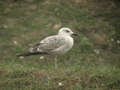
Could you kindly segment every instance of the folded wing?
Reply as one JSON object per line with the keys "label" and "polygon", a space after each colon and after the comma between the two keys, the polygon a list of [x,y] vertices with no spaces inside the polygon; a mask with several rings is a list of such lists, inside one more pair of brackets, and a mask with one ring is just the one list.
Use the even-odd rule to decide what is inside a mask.
{"label": "folded wing", "polygon": [[50,53],[52,51],[61,47],[65,44],[65,38],[57,35],[53,36],[51,36],[46,38],[41,41],[39,41],[41,42],[37,44],[31,48],[30,47],[30,52],[39,52]]}

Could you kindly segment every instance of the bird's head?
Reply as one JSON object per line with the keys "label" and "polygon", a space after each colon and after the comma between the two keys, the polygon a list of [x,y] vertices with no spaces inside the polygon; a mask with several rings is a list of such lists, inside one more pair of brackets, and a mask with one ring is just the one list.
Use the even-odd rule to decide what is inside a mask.
{"label": "bird's head", "polygon": [[60,29],[58,33],[58,35],[65,35],[69,36],[74,35],[78,35],[73,32],[72,31],[70,28],[64,27]]}

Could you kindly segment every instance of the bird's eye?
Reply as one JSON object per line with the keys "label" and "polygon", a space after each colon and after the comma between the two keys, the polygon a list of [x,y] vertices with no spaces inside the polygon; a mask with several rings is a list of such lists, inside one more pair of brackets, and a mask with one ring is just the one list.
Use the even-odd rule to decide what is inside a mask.
{"label": "bird's eye", "polygon": [[71,32],[68,30],[66,30],[66,32]]}

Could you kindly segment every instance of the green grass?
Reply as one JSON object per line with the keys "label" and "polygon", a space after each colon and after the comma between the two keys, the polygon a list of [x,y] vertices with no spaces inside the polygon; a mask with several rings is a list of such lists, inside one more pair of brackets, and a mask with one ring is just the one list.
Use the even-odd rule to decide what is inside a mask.
{"label": "green grass", "polygon": [[[38,2],[29,3],[24,1],[14,3],[1,1],[0,4],[0,20],[0,90],[115,90],[119,90],[120,88],[119,84],[120,84],[120,61],[119,51],[117,47],[120,46],[115,44],[110,41],[116,33],[116,25],[112,24],[116,19],[113,18],[113,22],[109,20],[109,16],[107,19],[107,14],[111,12],[100,11],[95,8],[96,4],[92,2],[85,2],[81,1],[77,2],[72,0],[68,1],[61,1],[57,0],[49,1],[51,0],[41,1],[38,0]],[[58,58],[58,67],[56,70],[54,67],[54,61],[52,56],[45,56],[45,59],[40,60],[40,56],[33,56],[22,59],[16,57],[17,54],[26,51],[30,47],[37,43],[43,38],[49,35],[57,34],[59,28],[64,26],[69,27],[75,32],[79,34],[79,36],[75,38],[75,44],[73,48],[67,53],[65,55]],[[116,17],[118,23],[119,18],[120,17]],[[62,83],[62,85],[58,84]]]}

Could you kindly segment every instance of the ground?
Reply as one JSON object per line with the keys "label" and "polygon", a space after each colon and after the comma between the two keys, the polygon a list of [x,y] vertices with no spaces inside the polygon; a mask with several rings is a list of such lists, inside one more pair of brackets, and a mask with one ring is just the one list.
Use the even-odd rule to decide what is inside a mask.
{"label": "ground", "polygon": [[[100,2],[91,0],[92,1],[86,0],[72,0],[68,1],[54,0],[38,0],[35,2],[32,0],[25,0],[21,1],[17,0],[16,2],[7,0],[5,1],[1,0],[0,3],[0,89],[3,90],[119,90],[120,88],[119,83],[120,85],[120,54],[119,49],[120,51],[119,30],[119,26],[120,22],[119,15],[119,8],[117,7],[118,3],[115,3],[111,1],[104,1]],[[34,56],[28,57],[21,59],[15,56],[20,53],[28,50],[28,48],[32,46],[38,42],[42,39],[47,36],[56,34],[61,27],[67,27],[71,28],[75,32],[79,34],[79,37],[74,37],[75,41],[75,45],[69,52],[62,56],[58,57],[58,68],[54,68],[54,61],[52,56],[44,56],[44,58],[40,56]]]}

